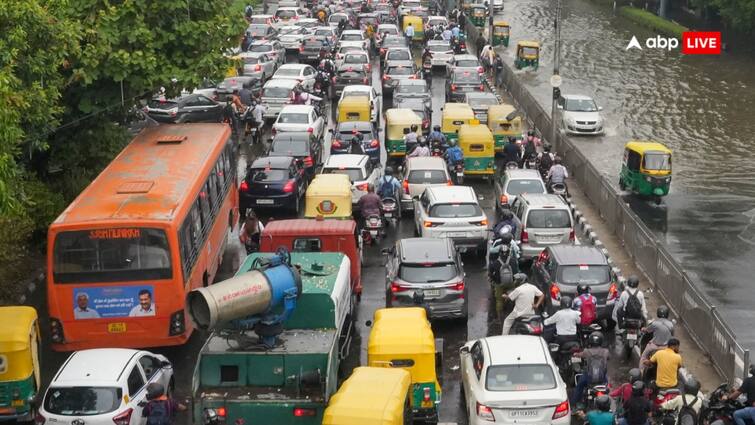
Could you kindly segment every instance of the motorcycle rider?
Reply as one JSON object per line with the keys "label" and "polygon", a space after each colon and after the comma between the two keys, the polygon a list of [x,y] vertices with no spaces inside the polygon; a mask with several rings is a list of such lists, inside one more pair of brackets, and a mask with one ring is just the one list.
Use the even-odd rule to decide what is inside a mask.
{"label": "motorcycle rider", "polygon": [[450,42],[452,37],[452,32],[450,28],[447,28],[443,30],[441,34],[442,40]]}
{"label": "motorcycle rider", "polygon": [[645,425],[649,424],[653,409],[653,405],[646,397],[645,386],[643,381],[639,380],[632,385],[632,391],[631,396],[624,404],[624,417],[619,420],[619,425]]}
{"label": "motorcycle rider", "polygon": [[446,150],[444,154],[449,172],[453,179],[458,183],[455,169],[457,164],[461,164],[463,168],[464,158],[463,152],[458,146],[456,140],[452,140],[449,142],[449,146]]}
{"label": "motorcycle rider", "polygon": [[586,420],[587,424],[592,425],[614,425],[614,413],[611,412],[611,399],[606,395],[600,395],[595,400],[595,404],[596,410],[591,410],[585,414],[584,411],[578,411],[577,414],[581,419]]}
{"label": "motorcycle rider", "polygon": [[694,378],[689,378],[684,384],[684,394],[681,396],[675,397],[661,404],[660,409],[674,411],[678,414],[685,405],[694,411],[695,415],[699,414],[702,405],[704,396],[700,392],[700,383]]}
{"label": "motorcycle rider", "polygon": [[444,150],[447,146],[447,142],[446,137],[441,131],[440,125],[435,125],[432,130],[427,136],[429,143],[433,144],[437,143],[441,145]]}
{"label": "motorcycle rider", "polygon": [[264,119],[264,115],[267,109],[261,102],[252,101],[252,105],[251,116],[253,120],[253,125],[258,131],[256,140],[252,141],[255,143],[262,140],[262,131],[265,123]]}
{"label": "motorcycle rider", "polygon": [[247,254],[258,251],[259,249],[260,235],[264,227],[262,223],[256,216],[253,211],[250,210],[246,217],[239,234],[239,239],[241,243],[246,249]]}
{"label": "motorcycle rider", "polygon": [[351,146],[350,151],[351,154],[364,155],[365,153],[363,147],[363,143],[364,137],[362,133],[358,131],[354,131],[353,135],[350,141]]}
{"label": "motorcycle rider", "polygon": [[510,209],[504,209],[501,213],[501,218],[494,228],[494,234],[498,234],[498,233],[502,227],[507,225],[511,227],[511,234],[515,235],[519,224],[518,220],[514,215]]}
{"label": "motorcycle rider", "polygon": [[581,376],[575,387],[572,397],[572,406],[576,406],[582,399],[586,387],[590,384],[605,384],[607,381],[607,368],[609,356],[609,350],[603,347],[603,335],[598,331],[590,333],[587,342],[588,347],[581,351],[572,354],[573,357],[579,357],[586,360],[585,371]]}
{"label": "motorcycle rider", "polygon": [[745,425],[748,418],[755,418],[755,391],[755,365],[750,365],[749,370],[750,376],[745,379],[740,386],[729,394],[722,397],[723,400],[731,399],[736,400],[741,394],[745,394],[746,398],[745,407],[734,411],[733,416],[736,425]]}
{"label": "motorcycle rider", "polygon": [[381,216],[381,199],[375,192],[374,184],[368,184],[368,193],[362,196],[359,200],[357,204],[360,211],[362,229],[364,226],[368,217],[374,215]]}
{"label": "motorcycle rider", "polygon": [[530,130],[524,144],[523,149],[523,153],[520,165],[523,169],[527,162],[531,158],[537,158],[537,146],[533,138],[534,136],[534,131]]}
{"label": "motorcycle rider", "polygon": [[419,145],[410,153],[406,156],[410,158],[413,157],[427,157],[431,156],[431,152],[427,145],[427,142],[425,138],[421,138],[419,141]]}
{"label": "motorcycle rider", "polygon": [[609,396],[613,398],[617,398],[620,400],[619,405],[623,405],[625,403],[631,398],[632,392],[632,387],[634,383],[642,379],[642,372],[637,368],[631,368],[628,373],[629,381],[622,384],[618,387],[614,389],[610,392]]}
{"label": "motorcycle rider", "polygon": [[[566,180],[569,176],[568,171],[561,163],[562,162],[560,157],[556,156],[554,160],[554,164],[549,170],[546,179],[548,183],[549,188],[555,184],[563,184],[566,188]],[[567,192],[568,194],[568,187]]]}
{"label": "motorcycle rider", "polygon": [[[513,237],[510,231],[507,232],[502,232],[499,236],[501,240],[501,246],[508,246],[509,250],[499,249],[498,256],[495,261],[489,264],[488,268],[488,272],[494,291],[496,315],[498,321],[502,320],[503,306],[503,295],[515,289],[513,279],[508,277],[518,273],[518,263],[520,255],[520,247],[513,241]],[[502,273],[502,269],[511,268],[511,274],[506,273]]]}
{"label": "motorcycle rider", "polygon": [[551,316],[545,319],[543,323],[547,326],[555,323],[555,337],[553,340],[560,345],[562,345],[567,342],[580,340],[577,334],[577,325],[579,324],[581,315],[579,311],[572,308],[572,299],[568,296],[562,296],[560,302],[560,309]]}
{"label": "motorcycle rider", "polygon": [[242,39],[241,44],[241,50],[244,52],[248,51],[248,49],[254,40],[253,41],[252,35],[250,31],[247,31]]}
{"label": "motorcycle rider", "polygon": [[543,178],[544,180],[546,177],[548,172],[552,166],[554,161],[555,157],[551,152],[551,147],[549,143],[546,143],[543,148],[543,152],[539,153],[537,161],[538,165],[538,170]]}
{"label": "motorcycle rider", "polygon": [[505,318],[502,328],[502,335],[507,335],[517,318],[527,315],[532,315],[543,303],[545,298],[543,292],[536,286],[526,282],[527,276],[521,272],[514,275],[514,284],[516,287],[513,291],[507,294],[503,294],[502,298],[514,301],[515,305],[513,311]]}
{"label": "motorcycle rider", "polygon": [[656,314],[657,318],[649,323],[647,327],[642,328],[641,332],[652,333],[653,337],[643,351],[640,360],[640,369],[644,372],[645,368],[644,361],[647,360],[651,353],[666,347],[669,340],[672,338],[675,326],[673,322],[668,319],[670,310],[667,306],[662,305],[657,308]]}
{"label": "motorcycle rider", "polygon": [[659,390],[674,388],[678,385],[678,370],[682,365],[682,358],[679,353],[680,341],[675,338],[669,338],[666,348],[656,351],[650,359],[645,359],[643,363],[647,366],[651,364],[657,364],[657,369],[655,382]]}
{"label": "motorcycle rider", "polygon": [[329,74],[325,71],[324,67],[322,68],[318,67],[317,72],[315,76],[315,85],[319,84],[319,86],[322,92],[326,97],[329,92],[330,78]]}
{"label": "motorcycle rider", "polygon": [[632,319],[641,320],[643,324],[647,319],[647,308],[643,292],[639,288],[639,279],[635,274],[628,278],[625,289],[623,290],[614,306],[612,318],[617,324],[618,328],[623,328],[624,319]]}
{"label": "motorcycle rider", "polygon": [[387,166],[384,171],[384,175],[378,182],[377,194],[380,196],[381,200],[387,198],[392,198],[396,200],[397,208],[397,216],[401,218],[401,207],[400,196],[402,188],[401,184],[397,178],[393,176],[393,167]]}
{"label": "motorcycle rider", "polygon": [[521,151],[520,147],[517,143],[515,137],[511,136],[508,140],[509,143],[505,144],[503,149],[504,159],[504,163],[505,165],[512,162],[519,164],[521,157]]}
{"label": "motorcycle rider", "polygon": [[592,324],[597,320],[597,298],[591,294],[591,289],[589,285],[585,284],[579,284],[577,287],[577,292],[578,296],[574,299],[573,308],[579,310],[581,314],[580,327],[587,327]]}

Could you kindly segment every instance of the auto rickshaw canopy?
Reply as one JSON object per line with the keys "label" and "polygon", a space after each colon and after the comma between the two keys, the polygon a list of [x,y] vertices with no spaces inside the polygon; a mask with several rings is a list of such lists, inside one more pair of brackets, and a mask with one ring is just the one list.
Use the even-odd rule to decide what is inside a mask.
{"label": "auto rickshaw canopy", "polygon": [[327,218],[335,218],[352,219],[351,184],[348,176],[343,174],[318,174],[311,182],[306,192],[305,199],[305,217],[312,218],[322,217]]}
{"label": "auto rickshaw canopy", "polygon": [[510,24],[506,21],[494,21],[493,24],[493,33],[496,34],[503,34],[508,35],[510,28]]}
{"label": "auto rickshaw canopy", "polygon": [[[527,59],[534,59],[538,58],[540,47],[539,42],[531,41],[519,41],[517,44],[517,56]],[[531,53],[527,52],[527,49],[535,49],[536,51],[535,53]]]}
{"label": "auto rickshaw canopy", "polygon": [[341,386],[337,393],[332,396],[323,416],[322,425],[403,425],[406,402],[411,381],[411,375],[407,370],[378,367],[358,367],[353,370],[352,374]]}
{"label": "auto rickshaw canopy", "polygon": [[371,121],[371,105],[369,96],[346,96],[338,103],[338,115],[337,120],[338,122],[351,121]]}
{"label": "auto rickshaw canopy", "polygon": [[447,133],[454,132],[462,125],[468,123],[475,118],[473,109],[466,103],[446,103],[443,108],[442,115],[442,132]]}
{"label": "auto rickshaw canopy", "polygon": [[504,104],[492,105],[488,107],[488,120],[487,125],[491,132],[495,135],[499,134],[504,135],[513,135],[517,133],[521,134],[522,122],[521,116],[517,116],[510,120],[507,119],[508,115],[516,110],[513,105],[502,103]]}
{"label": "auto rickshaw canopy", "polygon": [[39,385],[38,343],[39,333],[37,312],[34,308],[27,306],[0,307],[0,323],[4,323],[0,330],[0,353],[3,357],[0,362],[0,382],[19,381],[27,379],[33,375],[38,389]]}
{"label": "auto rickshaw canopy", "polygon": [[[641,173],[656,174],[669,174],[671,171],[671,163],[670,158],[672,154],[672,150],[671,150],[661,143],[653,141],[633,140],[625,144],[625,151],[633,151],[640,155],[642,159],[640,162],[640,169],[635,171],[640,171]],[[646,162],[646,156],[655,154],[656,155],[661,155],[669,158],[668,162],[664,163],[664,167],[660,167],[648,166]],[[627,154],[625,154],[624,159],[626,163]]]}
{"label": "auto rickshaw canopy", "polygon": [[422,119],[413,110],[402,108],[395,108],[393,109],[389,109],[385,112],[386,130],[387,139],[392,140],[403,139],[404,135],[403,130],[406,128],[411,128],[412,125],[416,125],[421,129]]}

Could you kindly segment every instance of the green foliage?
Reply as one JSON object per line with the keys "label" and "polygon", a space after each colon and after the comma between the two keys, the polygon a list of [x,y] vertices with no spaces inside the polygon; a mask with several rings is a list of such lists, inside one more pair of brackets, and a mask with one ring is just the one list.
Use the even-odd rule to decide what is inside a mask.
{"label": "green foliage", "polygon": [[731,23],[734,28],[745,33],[752,33],[755,28],[755,0],[702,0],[698,2],[702,6],[713,6],[727,22]]}
{"label": "green foliage", "polygon": [[628,6],[624,6],[618,9],[620,14],[638,24],[646,27],[665,35],[674,37],[681,39],[683,31],[688,31],[687,28],[674,22],[662,18],[654,14],[641,9]]}

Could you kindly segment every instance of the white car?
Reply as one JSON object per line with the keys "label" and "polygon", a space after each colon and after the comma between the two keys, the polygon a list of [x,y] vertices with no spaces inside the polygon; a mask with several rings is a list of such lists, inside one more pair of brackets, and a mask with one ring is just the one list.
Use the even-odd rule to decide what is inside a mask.
{"label": "white car", "polygon": [[448,19],[444,16],[429,16],[427,20],[427,26],[432,27],[440,26],[445,27],[443,28],[448,27]]}
{"label": "white car", "polygon": [[379,24],[377,28],[376,33],[377,34],[381,37],[385,35],[401,35],[401,34],[398,28],[395,24]]}
{"label": "white car", "polygon": [[341,34],[339,40],[339,44],[346,42],[358,42],[362,44],[363,49],[367,50],[369,47],[369,39],[365,38],[363,32],[360,30],[344,30]]}
{"label": "white car", "polygon": [[448,41],[438,40],[429,40],[426,45],[426,49],[431,53],[431,57],[430,61],[432,66],[447,66],[452,60],[454,56],[454,52],[453,49]]}
{"label": "white car", "polygon": [[591,97],[582,95],[562,95],[558,101],[558,107],[561,111],[563,127],[567,134],[586,134],[599,135],[604,134],[604,124],[603,119],[600,113],[602,107],[597,106],[595,102]]}
{"label": "white car", "polygon": [[273,56],[266,53],[246,52],[242,52],[239,56],[243,63],[243,71],[242,75],[247,76],[252,76],[258,78],[263,82],[273,75],[278,65],[277,61]]}
{"label": "white car", "polygon": [[323,117],[319,116],[313,106],[309,105],[287,105],[282,108],[272,128],[274,133],[283,132],[308,132],[313,134],[317,140],[322,139],[326,125]]}
{"label": "white car", "polygon": [[319,26],[314,28],[312,34],[317,37],[319,36],[326,37],[329,41],[331,46],[335,45],[337,41],[337,32],[335,28]]}
{"label": "white car", "polygon": [[275,16],[278,21],[277,25],[273,25],[277,28],[281,27],[285,25],[290,25],[296,23],[300,18],[304,18],[305,16],[303,12],[300,8],[296,7],[280,7],[275,11]]}
{"label": "white car", "polygon": [[266,108],[264,115],[264,119],[276,119],[283,107],[292,103],[292,94],[293,90],[301,85],[298,81],[285,79],[271,79],[265,83],[262,91],[261,102]]}
{"label": "white car", "polygon": [[354,66],[364,67],[368,73],[371,69],[371,62],[370,57],[368,52],[361,50],[359,51],[350,51],[342,54],[336,59],[335,63],[337,68],[340,68],[343,64]]}
{"label": "white car", "polygon": [[413,210],[414,206],[413,200],[421,195],[427,187],[436,186],[448,186],[451,181],[446,162],[442,157],[412,157],[407,158],[403,176],[402,186],[404,190],[401,200],[403,211]]}
{"label": "white car", "polygon": [[487,217],[479,204],[477,197],[473,188],[466,186],[432,186],[426,188],[420,197],[414,200],[414,215],[416,234],[422,237],[445,237],[453,240],[456,246],[462,252],[472,249],[481,254],[487,250],[488,231],[487,226],[488,222]]}
{"label": "white car", "polygon": [[488,425],[492,423],[569,425],[571,418],[566,388],[552,359],[547,344],[541,337],[522,335],[508,335],[504,336],[493,336],[467,342],[460,350],[460,365],[462,381],[462,399],[466,407],[469,425]]}
{"label": "white car", "polygon": [[124,425],[144,425],[147,419],[141,416],[142,408],[139,404],[146,401],[148,384],[155,382],[162,384],[166,391],[173,391],[173,369],[171,363],[164,356],[145,351],[112,348],[110,349],[95,349],[78,351],[71,354],[53,378],[45,394],[39,409],[39,414],[47,424]]}
{"label": "white car", "polygon": [[[349,96],[369,96],[371,105],[371,120],[376,123],[379,123],[379,115],[381,110],[381,98],[372,86],[364,85],[346,85],[344,88],[338,103],[340,106],[340,101]],[[338,116],[338,110],[336,110],[336,116]]]}
{"label": "white car", "polygon": [[298,50],[301,48],[302,41],[307,35],[305,30],[301,27],[297,25],[287,25],[279,28],[278,39],[287,51]]}
{"label": "white car", "polygon": [[368,192],[368,184],[374,184],[383,176],[382,168],[378,165],[373,165],[368,155],[348,154],[339,154],[337,155],[330,155],[327,161],[323,164],[321,174],[344,174],[348,176],[352,184],[352,203],[355,207],[360,198]]}
{"label": "white car", "polygon": [[302,64],[285,64],[278,68],[278,69],[273,76],[272,79],[277,80],[295,80],[300,82],[304,91],[312,91],[314,85],[316,72],[315,68],[310,65]]}

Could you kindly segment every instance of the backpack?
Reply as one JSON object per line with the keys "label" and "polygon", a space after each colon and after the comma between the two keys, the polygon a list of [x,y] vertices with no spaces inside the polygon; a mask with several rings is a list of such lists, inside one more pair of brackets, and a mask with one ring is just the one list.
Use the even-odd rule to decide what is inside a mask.
{"label": "backpack", "polygon": [[581,319],[580,324],[583,325],[590,325],[596,320],[597,316],[597,307],[595,301],[596,300],[594,296],[589,296],[585,297],[579,297],[581,301],[580,308]]}
{"label": "backpack", "polygon": [[540,164],[539,168],[542,170],[549,170],[553,164],[552,158],[549,152],[544,152],[540,160]]}
{"label": "backpack", "polygon": [[604,382],[607,369],[607,362],[605,356],[596,354],[591,354],[587,359],[587,369],[586,371],[589,378],[590,378],[591,384],[596,384]]}
{"label": "backpack", "polygon": [[384,177],[383,178],[378,192],[382,195],[380,196],[384,198],[388,197],[395,198],[395,188],[393,184],[391,179],[388,179]]}
{"label": "backpack", "polygon": [[450,155],[449,156],[452,163],[455,163],[462,160],[462,154],[460,149],[456,148],[452,148],[447,151]]}
{"label": "backpack", "polygon": [[170,403],[168,400],[153,400],[148,403],[149,410],[149,414],[147,418],[146,425],[170,425],[172,422],[172,415]]}
{"label": "backpack", "polygon": [[640,291],[638,290],[633,293],[627,290],[629,297],[624,308],[624,317],[631,319],[640,319],[643,317],[642,312],[642,304],[637,295],[637,293]]}
{"label": "backpack", "polygon": [[[508,292],[515,289],[513,278],[513,272],[511,266],[507,263],[503,263],[499,258],[498,262],[500,263],[498,279],[498,284],[500,284],[505,292]],[[510,252],[509,256],[512,254]]]}
{"label": "backpack", "polygon": [[680,425],[696,425],[698,421],[698,415],[692,407],[698,402],[698,398],[696,395],[690,404],[687,404],[686,397],[683,393],[681,396],[682,397],[683,405],[680,409],[677,416],[677,423]]}

